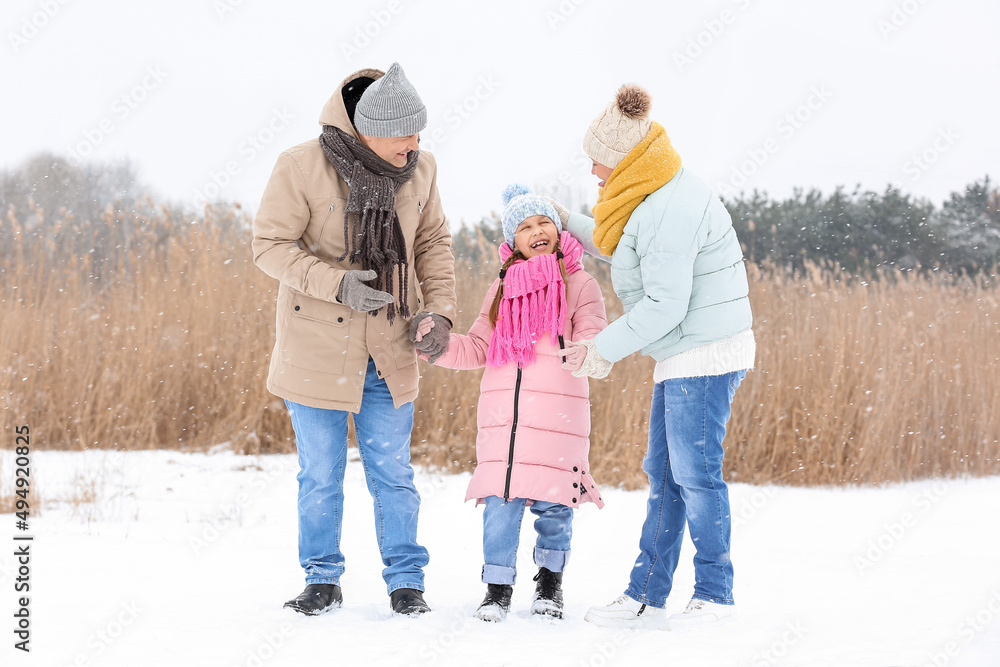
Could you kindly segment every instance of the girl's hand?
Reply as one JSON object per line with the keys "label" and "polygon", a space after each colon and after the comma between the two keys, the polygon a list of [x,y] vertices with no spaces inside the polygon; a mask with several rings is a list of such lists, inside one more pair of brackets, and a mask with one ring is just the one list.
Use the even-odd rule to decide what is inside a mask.
{"label": "girl's hand", "polygon": [[[424,317],[419,322],[413,337],[414,342],[419,342],[434,328],[435,324],[432,317]],[[426,359],[425,355],[421,355],[421,357]]]}
{"label": "girl's hand", "polygon": [[449,319],[434,313],[424,312],[417,315],[410,323],[410,337],[418,353],[423,353],[427,355],[427,361],[433,364],[441,356],[447,351],[450,339],[450,330],[453,324]]}
{"label": "girl's hand", "polygon": [[596,347],[594,339],[589,339],[576,343],[570,343],[576,348],[584,348],[584,357],[578,368],[572,372],[575,377],[591,377],[599,379],[605,378],[609,374],[613,364],[602,357]]}
{"label": "girl's hand", "polygon": [[581,367],[587,354],[587,347],[579,343],[571,341],[566,341],[567,346],[563,353],[564,360],[562,363],[562,368],[569,371],[578,371]]}

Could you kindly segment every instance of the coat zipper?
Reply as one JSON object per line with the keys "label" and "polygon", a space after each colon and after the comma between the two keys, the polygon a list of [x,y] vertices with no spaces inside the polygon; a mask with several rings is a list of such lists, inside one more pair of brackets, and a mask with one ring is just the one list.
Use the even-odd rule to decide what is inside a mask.
{"label": "coat zipper", "polygon": [[325,217],[322,225],[320,229],[320,233],[318,238],[317,243],[321,242],[326,227],[332,215],[335,210],[336,202],[330,205],[327,216]]}
{"label": "coat zipper", "polygon": [[514,453],[516,431],[518,420],[518,408],[519,392],[522,376],[522,369],[518,363],[514,397],[514,408],[510,439],[504,494],[504,501],[509,501],[510,488]]}

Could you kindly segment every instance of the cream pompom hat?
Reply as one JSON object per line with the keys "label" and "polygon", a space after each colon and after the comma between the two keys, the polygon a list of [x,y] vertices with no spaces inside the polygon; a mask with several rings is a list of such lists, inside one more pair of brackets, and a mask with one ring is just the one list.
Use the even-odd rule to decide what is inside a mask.
{"label": "cream pompom hat", "polygon": [[651,105],[651,97],[646,90],[636,84],[625,84],[618,91],[614,99],[593,121],[585,133],[583,144],[584,151],[593,160],[607,167],[614,169],[649,132],[652,121],[648,118]]}

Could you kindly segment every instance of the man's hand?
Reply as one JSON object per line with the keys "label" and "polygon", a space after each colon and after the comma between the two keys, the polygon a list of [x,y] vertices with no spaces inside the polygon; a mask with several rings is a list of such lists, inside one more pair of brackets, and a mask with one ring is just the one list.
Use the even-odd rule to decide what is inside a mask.
{"label": "man's hand", "polygon": [[439,357],[447,351],[450,337],[450,331],[452,324],[448,319],[433,313],[425,312],[419,314],[412,320],[410,330],[410,337],[421,357],[433,364]]}
{"label": "man's hand", "polygon": [[421,342],[423,337],[429,333],[434,328],[435,324],[432,317],[419,317],[414,322],[418,324],[414,332],[413,328],[413,324],[411,324],[411,337],[413,342],[417,343]]}
{"label": "man's hand", "polygon": [[374,270],[349,270],[344,274],[337,296],[339,302],[361,312],[368,312],[375,311],[393,302],[393,296],[386,292],[373,289],[364,283],[376,278],[377,274]]}

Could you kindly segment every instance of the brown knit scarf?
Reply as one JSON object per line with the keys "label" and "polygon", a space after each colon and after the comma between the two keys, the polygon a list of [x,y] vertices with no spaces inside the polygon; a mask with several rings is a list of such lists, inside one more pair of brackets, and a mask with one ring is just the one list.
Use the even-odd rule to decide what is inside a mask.
{"label": "brown knit scarf", "polygon": [[[399,275],[398,312],[405,320],[410,318],[408,303],[408,253],[395,205],[395,197],[400,187],[411,178],[417,166],[419,151],[410,152],[405,167],[396,167],[381,158],[359,140],[334,126],[324,126],[319,141],[328,160],[350,189],[344,216],[345,252],[337,261],[348,259],[352,263],[360,263],[364,270],[375,270],[377,274],[373,288],[393,294],[393,275],[398,267]],[[387,316],[390,324],[394,321],[397,310],[394,303],[387,305]],[[353,231],[349,224],[349,213],[355,213]]]}

